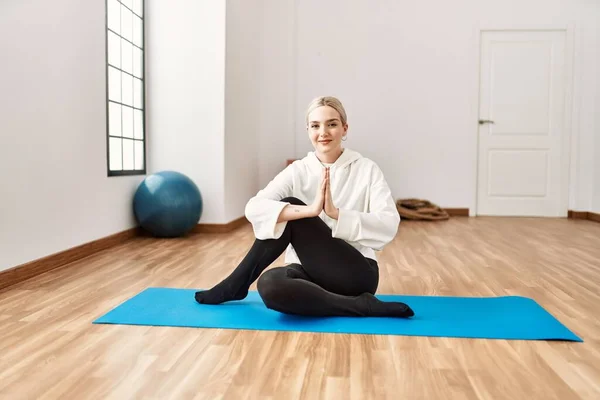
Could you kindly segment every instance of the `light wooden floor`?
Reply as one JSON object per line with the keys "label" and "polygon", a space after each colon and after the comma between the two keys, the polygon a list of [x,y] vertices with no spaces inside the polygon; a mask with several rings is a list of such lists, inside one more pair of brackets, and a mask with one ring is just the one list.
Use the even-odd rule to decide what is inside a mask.
{"label": "light wooden floor", "polygon": [[398,237],[380,254],[381,280],[379,293],[472,296],[519,295],[532,297],[584,339],[585,343],[484,340],[391,336],[377,336],[97,325],[90,322],[148,286],[207,288],[229,273],[252,243],[253,237],[249,225],[229,234],[198,234],[190,238],[171,240],[138,238],[60,270],[54,271],[0,292],[0,399],[186,399],[190,398],[373,399],[593,399],[600,399],[600,224],[588,221],[540,219],[456,218],[446,222],[403,222]]}

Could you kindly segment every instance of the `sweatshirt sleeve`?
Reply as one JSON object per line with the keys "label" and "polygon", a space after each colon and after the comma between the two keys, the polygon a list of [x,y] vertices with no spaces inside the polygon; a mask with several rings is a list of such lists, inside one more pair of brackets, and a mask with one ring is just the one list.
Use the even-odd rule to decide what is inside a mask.
{"label": "sweatshirt sleeve", "polygon": [[258,240],[277,239],[282,235],[288,221],[277,223],[277,220],[282,210],[290,203],[279,201],[284,198],[292,196],[293,192],[293,175],[292,171],[293,165],[289,165],[274,178],[265,188],[261,190],[247,202],[245,209],[245,215],[252,225],[255,236]]}
{"label": "sweatshirt sleeve", "polygon": [[332,231],[332,236],[338,238],[351,242],[357,242],[367,247],[377,250],[382,250],[387,244],[393,240],[397,233],[400,221],[400,216],[388,185],[381,171],[376,165],[372,172],[369,195],[369,203],[368,212],[363,212],[340,208],[337,222]]}

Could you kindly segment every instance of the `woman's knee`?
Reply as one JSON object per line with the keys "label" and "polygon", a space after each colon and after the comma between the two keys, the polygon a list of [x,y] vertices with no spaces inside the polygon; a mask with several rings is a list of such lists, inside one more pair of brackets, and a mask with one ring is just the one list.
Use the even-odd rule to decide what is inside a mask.
{"label": "woman's knee", "polygon": [[286,197],[281,200],[282,202],[286,202],[295,205],[307,205],[303,201],[295,197],[291,196],[290,197]]}
{"label": "woman's knee", "polygon": [[286,295],[283,283],[285,279],[285,272],[284,268],[274,268],[267,271],[260,276],[257,282],[257,288],[259,294],[268,309],[279,309],[278,305],[284,300]]}

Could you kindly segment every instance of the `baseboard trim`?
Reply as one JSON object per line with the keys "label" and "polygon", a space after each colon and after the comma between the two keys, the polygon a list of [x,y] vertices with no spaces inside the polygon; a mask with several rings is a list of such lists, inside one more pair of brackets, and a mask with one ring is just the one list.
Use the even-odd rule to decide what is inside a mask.
{"label": "baseboard trim", "polygon": [[[127,240],[139,236],[145,236],[149,235],[138,227],[121,232],[90,242],[17,266],[0,272],[0,290],[24,281],[47,272],[64,266],[92,255],[100,251],[110,248]],[[192,233],[228,233],[250,222],[245,217],[241,217],[226,224],[199,224],[192,229]]]}
{"label": "baseboard trim", "polygon": [[191,232],[198,233],[227,233],[232,231],[250,222],[244,216],[225,224],[197,224],[195,228]]}
{"label": "baseboard trim", "polygon": [[584,220],[588,219],[588,212],[584,211],[577,211],[569,210],[568,213],[568,218],[571,219],[582,219]]}
{"label": "baseboard trim", "polygon": [[103,250],[107,249],[123,242],[138,235],[139,231],[137,227],[77,246],[70,249],[47,256],[15,267],[0,272],[0,290],[44,273],[64,266],[75,261],[77,261]]}
{"label": "baseboard trim", "polygon": [[569,219],[573,219],[588,220],[596,222],[600,222],[600,214],[598,213],[583,211],[577,211],[569,210],[568,213],[568,217]]}
{"label": "baseboard trim", "polygon": [[468,217],[469,215],[469,209],[467,208],[443,208],[443,210],[447,212],[449,216],[454,217]]}

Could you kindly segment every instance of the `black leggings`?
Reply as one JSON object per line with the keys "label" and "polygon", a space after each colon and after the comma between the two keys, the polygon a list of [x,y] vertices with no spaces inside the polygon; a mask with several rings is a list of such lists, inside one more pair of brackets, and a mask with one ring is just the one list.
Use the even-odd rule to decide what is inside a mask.
{"label": "black leggings", "polygon": [[[374,296],[378,285],[379,277],[378,265],[376,261],[365,257],[356,249],[342,239],[332,237],[332,230],[318,217],[287,221],[285,230],[278,239],[256,240],[248,253],[235,270],[223,281],[208,291],[197,292],[195,297],[199,303],[218,304],[226,301],[243,299],[247,294],[249,286],[257,279],[258,292],[268,308],[284,313],[315,316],[412,316],[412,310],[403,303],[383,303]],[[301,263],[273,268],[261,275],[261,273],[281,255],[291,243]],[[300,199],[288,197],[280,200],[295,205],[306,205]]]}

